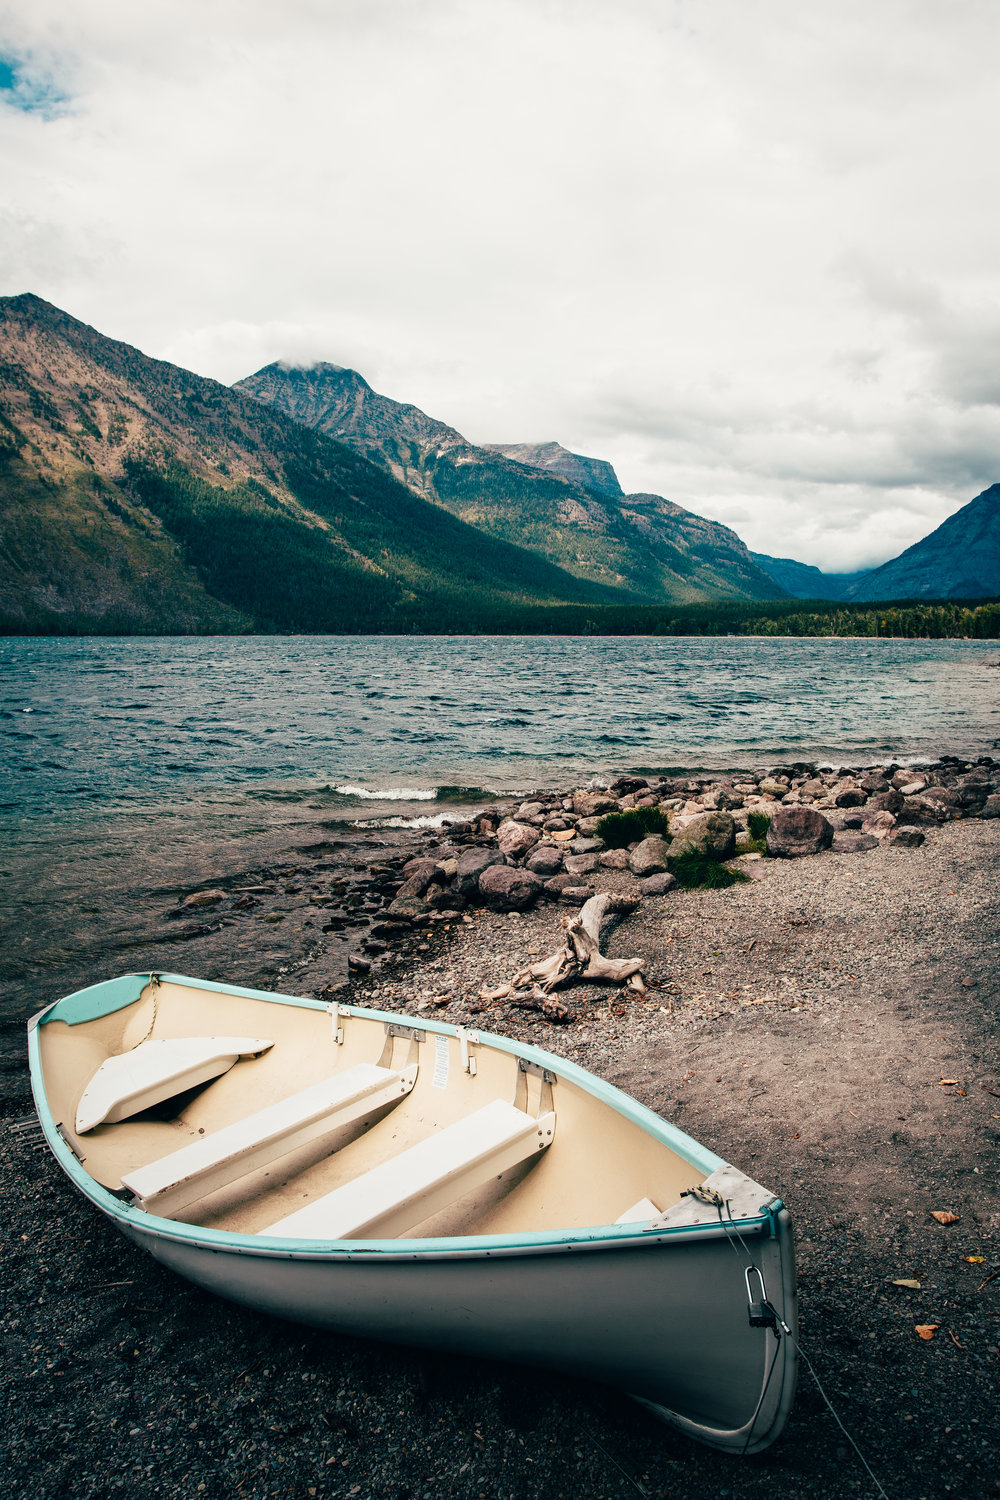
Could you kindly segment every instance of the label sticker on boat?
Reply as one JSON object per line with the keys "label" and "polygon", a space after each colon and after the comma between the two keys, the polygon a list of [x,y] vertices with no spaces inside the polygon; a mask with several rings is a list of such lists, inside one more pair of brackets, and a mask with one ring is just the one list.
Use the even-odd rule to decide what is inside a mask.
{"label": "label sticker on boat", "polygon": [[437,1034],[435,1038],[435,1056],[432,1083],[435,1088],[444,1089],[448,1087],[449,1067],[449,1040],[448,1036]]}

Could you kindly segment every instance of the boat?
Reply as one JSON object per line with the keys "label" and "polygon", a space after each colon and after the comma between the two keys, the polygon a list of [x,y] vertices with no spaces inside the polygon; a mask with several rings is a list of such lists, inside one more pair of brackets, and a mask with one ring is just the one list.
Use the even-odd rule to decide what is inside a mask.
{"label": "boat", "polygon": [[49,1147],[75,1187],[133,1243],[203,1289],[278,1317],[361,1336],[567,1372],[621,1388],[674,1428],[717,1448],[749,1455],[770,1445],[787,1421],[796,1381],[796,1291],[791,1221],[780,1199],[639,1103],[586,1070],[530,1045],[433,1020],[162,973],[126,975],[87,987],[46,1007],[29,1021],[30,1068],[38,1121]]}

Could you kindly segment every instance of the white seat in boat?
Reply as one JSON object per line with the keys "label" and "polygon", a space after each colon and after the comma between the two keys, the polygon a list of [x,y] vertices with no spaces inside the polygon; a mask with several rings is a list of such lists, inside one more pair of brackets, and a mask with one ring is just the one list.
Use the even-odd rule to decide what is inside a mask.
{"label": "white seat in boat", "polygon": [[210,1036],[145,1041],[127,1052],[107,1058],[97,1070],[84,1090],[77,1107],[75,1126],[77,1134],[85,1133],[100,1124],[118,1122],[226,1072],[241,1058],[257,1056],[271,1048],[273,1041],[243,1036]]}
{"label": "white seat in boat", "polygon": [[628,1209],[616,1219],[615,1223],[620,1225],[641,1222],[647,1222],[659,1216],[660,1210],[647,1198],[642,1198]]}
{"label": "white seat in boat", "polygon": [[199,1198],[229,1185],[291,1152],[372,1115],[409,1094],[417,1077],[416,1063],[399,1071],[365,1062],[321,1081],[122,1176],[122,1185],[134,1194],[142,1209],[162,1215],[177,1212]]}
{"label": "white seat in boat", "polygon": [[395,1238],[457,1200],[468,1191],[549,1146],[555,1134],[555,1115],[552,1111],[537,1118],[499,1099],[395,1156],[259,1232],[268,1236],[292,1239],[340,1240],[355,1237]]}

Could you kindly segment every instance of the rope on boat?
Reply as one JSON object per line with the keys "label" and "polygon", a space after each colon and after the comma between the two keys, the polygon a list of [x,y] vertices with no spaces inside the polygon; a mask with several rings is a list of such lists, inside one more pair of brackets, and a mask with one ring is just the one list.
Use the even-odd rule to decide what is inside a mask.
{"label": "rope on boat", "polygon": [[[702,1202],[712,1202],[717,1209],[720,1224],[737,1259],[741,1260],[735,1237],[749,1262],[743,1269],[753,1318],[753,1308],[759,1308],[769,1321],[766,1325],[774,1335],[775,1347],[757,1406],[749,1425],[745,1448],[749,1446],[754,1427],[762,1407],[777,1361],[782,1333],[789,1339],[808,1370],[823,1400],[841,1431],[850,1444],[882,1500],[889,1500],[887,1493],[872,1470],[860,1448],[842,1420],[825,1390],[815,1369],[797,1338],[767,1298],[762,1273],[753,1258],[753,1254],[734,1222],[730,1202],[713,1191],[710,1196],[704,1189],[689,1190],[688,1196],[698,1197]],[[760,1303],[753,1302],[749,1279],[751,1271],[757,1274],[763,1296]],[[722,1216],[724,1206],[728,1220]]]}
{"label": "rope on boat", "polygon": [[156,1022],[157,1010],[157,1004],[156,993],[159,986],[159,979],[157,973],[149,972],[149,986],[152,999],[152,1014],[148,1029],[142,1038],[135,1044],[131,1050],[148,1040],[151,1035]]}

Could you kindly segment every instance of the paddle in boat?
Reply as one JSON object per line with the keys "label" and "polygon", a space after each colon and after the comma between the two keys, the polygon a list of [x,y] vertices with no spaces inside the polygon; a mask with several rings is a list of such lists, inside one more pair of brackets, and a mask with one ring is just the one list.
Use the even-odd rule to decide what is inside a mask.
{"label": "paddle in boat", "polygon": [[779,1199],[643,1106],[579,1067],[526,1044],[429,1020],[163,974],[123,976],[77,992],[45,1008],[28,1023],[31,1076],[39,1121],[53,1153],[76,1187],[132,1241],[199,1286],[270,1314],[357,1335],[560,1370],[620,1387],[681,1431],[719,1448],[750,1454],[772,1443],[787,1419],[795,1383],[795,1275],[790,1219]]}

